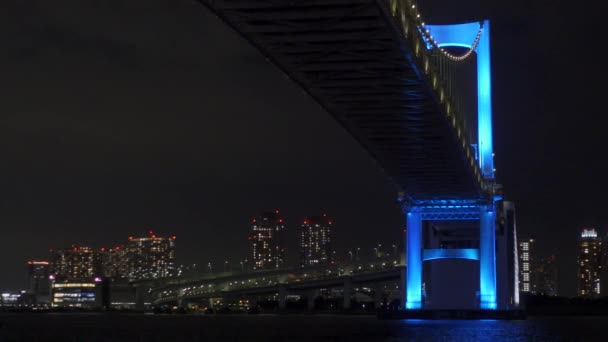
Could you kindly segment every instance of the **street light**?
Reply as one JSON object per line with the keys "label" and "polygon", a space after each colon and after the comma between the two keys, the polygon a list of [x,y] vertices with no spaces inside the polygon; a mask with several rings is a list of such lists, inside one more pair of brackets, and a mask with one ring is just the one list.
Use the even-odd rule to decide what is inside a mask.
{"label": "street light", "polygon": [[241,272],[244,272],[244,262],[241,261],[240,263],[241,267]]}
{"label": "street light", "polygon": [[374,249],[376,256],[376,258],[379,258],[379,255],[378,248],[374,247],[373,249]]}
{"label": "street light", "polygon": [[348,251],[348,253],[350,257],[350,261],[352,264],[353,260],[353,253],[352,251]]}
{"label": "street light", "polygon": [[209,273],[213,273],[212,267],[212,263],[210,262],[208,263]]}
{"label": "street light", "polygon": [[356,259],[358,262],[359,258],[359,253],[360,249],[358,246],[356,249]]}
{"label": "street light", "polygon": [[398,257],[397,248],[397,247],[394,243],[392,246],[394,250],[394,257]]}
{"label": "street light", "polygon": [[224,263],[224,272],[227,272],[227,267],[229,263],[230,262],[226,261]]}

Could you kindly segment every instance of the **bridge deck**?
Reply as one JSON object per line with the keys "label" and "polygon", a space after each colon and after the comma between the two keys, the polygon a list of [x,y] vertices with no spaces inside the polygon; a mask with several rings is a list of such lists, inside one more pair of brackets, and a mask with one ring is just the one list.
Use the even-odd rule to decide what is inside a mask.
{"label": "bridge deck", "polygon": [[406,40],[388,9],[388,0],[310,0],[306,1],[220,0],[200,0],[255,46],[313,97],[357,139],[371,154],[402,191],[413,199],[448,198],[476,198],[480,196],[480,186],[455,130],[450,124],[424,75],[413,56],[411,43]]}

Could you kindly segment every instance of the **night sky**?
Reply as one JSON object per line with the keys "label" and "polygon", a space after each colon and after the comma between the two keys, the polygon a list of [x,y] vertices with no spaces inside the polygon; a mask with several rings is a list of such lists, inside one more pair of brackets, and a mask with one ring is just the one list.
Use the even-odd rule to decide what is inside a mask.
{"label": "night sky", "polygon": [[[289,261],[297,257],[295,229],[306,216],[326,212],[335,218],[336,250],[345,257],[347,248],[359,247],[370,256],[376,243],[390,244],[399,240],[405,223],[395,199],[397,189],[366,152],[328,114],[246,42],[201,5],[192,0],[94,0],[28,1],[4,0],[0,6],[0,223],[2,243],[0,251],[0,289],[17,289],[25,286],[27,258],[46,258],[48,249],[78,244],[100,247],[125,243],[128,235],[139,235],[151,228],[161,235],[177,235],[177,263],[222,264],[226,259],[235,264],[249,255],[247,238],[250,220],[258,211],[280,209],[285,215],[290,236]],[[540,256],[555,253],[559,259],[561,295],[575,295],[576,239],[580,227],[594,226],[608,233],[608,214],[602,194],[608,189],[603,95],[606,91],[601,49],[600,11],[562,1],[428,1],[419,2],[428,23],[491,19],[492,35],[495,147],[498,182],[504,185],[506,198],[516,202],[519,235],[536,237]]]}

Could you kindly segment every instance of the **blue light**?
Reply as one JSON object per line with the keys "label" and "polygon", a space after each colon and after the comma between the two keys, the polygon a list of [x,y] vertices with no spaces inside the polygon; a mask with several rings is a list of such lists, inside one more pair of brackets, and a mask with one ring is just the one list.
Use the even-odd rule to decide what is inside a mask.
{"label": "blue light", "polygon": [[423,249],[423,261],[427,261],[439,259],[460,259],[475,260],[479,260],[479,249]]}
{"label": "blue light", "polygon": [[[478,101],[478,142],[479,164],[481,170],[484,177],[490,179],[494,178],[492,130],[492,108],[491,75],[490,34],[490,24],[488,20],[483,21],[483,31],[476,48],[477,57]],[[429,25],[425,26],[441,47],[447,47],[452,46],[470,48],[476,36],[479,29],[479,22],[451,25]]]}
{"label": "blue light", "polygon": [[406,295],[405,309],[418,309],[422,308],[422,228],[422,219],[420,210],[407,212],[407,251],[407,258],[406,262],[407,264]]}
{"label": "blue light", "polygon": [[[495,203],[491,203],[482,205],[458,205],[458,207],[476,208],[477,217],[480,221],[479,249],[470,248],[456,249],[423,249],[422,232],[422,221],[428,214],[427,210],[438,207],[444,210],[449,206],[425,205],[421,203],[417,206],[406,208],[407,230],[406,250],[405,291],[404,306],[406,310],[422,309],[424,305],[424,297],[422,289],[422,261],[450,258],[454,259],[479,260],[479,308],[489,310],[497,310],[496,267],[495,232]],[[470,213],[470,209],[455,209],[456,205],[450,205],[449,212],[455,214]],[[430,220],[437,220],[435,216]]]}
{"label": "blue light", "polygon": [[[488,211],[486,215],[481,215],[480,222],[480,247],[479,251],[480,269],[480,308],[493,310],[497,308],[496,289],[496,280],[495,229],[495,217],[492,211]],[[493,204],[481,208],[481,210],[493,209]]]}

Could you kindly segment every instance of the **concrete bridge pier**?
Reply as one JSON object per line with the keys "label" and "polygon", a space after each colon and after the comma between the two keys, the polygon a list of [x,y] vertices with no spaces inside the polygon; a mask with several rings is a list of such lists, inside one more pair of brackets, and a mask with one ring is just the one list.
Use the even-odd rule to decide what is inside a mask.
{"label": "concrete bridge pier", "polygon": [[135,286],[135,310],[141,312],[145,311],[145,300],[147,292],[147,288],[146,288],[142,286]]}
{"label": "concrete bridge pier", "polygon": [[344,302],[343,307],[346,311],[347,310],[351,308],[351,299],[353,292],[352,278],[348,277],[344,279],[343,298]]}
{"label": "concrete bridge pier", "polygon": [[374,297],[373,295],[374,301],[374,308],[378,310],[382,308],[383,299],[384,293],[384,286],[380,284],[378,285],[377,285],[373,288],[374,292]]}
{"label": "concrete bridge pier", "polygon": [[247,298],[248,302],[249,309],[250,308],[257,307],[258,305],[258,298],[256,297],[249,297],[251,298]]}
{"label": "concrete bridge pier", "polygon": [[181,290],[179,290],[177,301],[177,307],[180,309],[186,309],[187,307],[187,302],[184,298],[185,292],[182,288]]}
{"label": "concrete bridge pier", "polygon": [[314,311],[315,309],[315,301],[316,299],[319,295],[319,290],[317,289],[312,289],[314,290],[310,290],[307,296],[307,309],[310,311]]}
{"label": "concrete bridge pier", "polygon": [[177,303],[177,307],[180,309],[187,309],[188,305],[187,301],[182,297],[178,297]]}
{"label": "concrete bridge pier", "polygon": [[287,290],[285,285],[284,284],[280,284],[278,288],[278,302],[279,310],[285,310],[286,308],[286,302]]}

